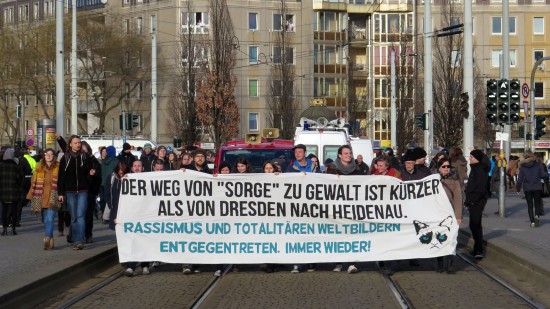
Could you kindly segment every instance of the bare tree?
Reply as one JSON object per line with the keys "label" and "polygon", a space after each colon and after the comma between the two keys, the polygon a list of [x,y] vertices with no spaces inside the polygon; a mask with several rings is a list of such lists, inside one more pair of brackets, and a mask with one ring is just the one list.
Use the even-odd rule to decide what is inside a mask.
{"label": "bare tree", "polygon": [[237,135],[240,121],[238,108],[234,94],[235,87],[237,80],[233,72],[236,61],[234,43],[236,39],[230,14],[225,0],[209,0],[210,28],[211,35],[208,44],[210,55],[210,63],[203,65],[205,76],[198,82],[197,95],[197,107],[198,117],[203,127],[204,131],[208,133],[217,147]]}
{"label": "bare tree", "polygon": [[[414,135],[414,103],[413,98],[414,78],[412,52],[412,34],[406,31],[405,24],[400,30],[400,32],[392,35],[394,43],[389,47],[389,52],[393,51],[395,54],[395,69],[396,73],[395,84],[396,93],[390,95],[395,96],[396,104],[396,144],[399,149],[403,150],[413,141]],[[391,58],[388,62],[391,63]]]}
{"label": "bare tree", "polygon": [[123,29],[124,24],[118,16],[111,14],[109,19],[105,20],[91,18],[87,19],[79,25],[78,59],[79,71],[87,83],[85,93],[90,95],[87,103],[93,105],[92,109],[99,119],[99,132],[104,131],[106,117],[111,111],[124,105],[127,111],[137,110],[135,106],[130,105],[130,96],[135,90],[139,100],[142,94],[142,90],[147,77],[147,68],[143,60],[148,58],[143,33],[138,29]]}
{"label": "bare tree", "polygon": [[196,141],[200,133],[200,124],[197,113],[196,102],[196,85],[201,69],[207,60],[207,52],[206,47],[202,43],[204,34],[196,34],[192,25],[196,22],[191,17],[193,13],[193,7],[191,1],[185,2],[185,8],[188,15],[187,19],[188,23],[186,30],[182,30],[180,35],[176,52],[176,57],[177,64],[174,68],[175,72],[175,76],[172,90],[173,96],[171,112],[168,119],[170,125],[171,133],[182,140],[183,145],[190,146]]}
{"label": "bare tree", "polygon": [[296,99],[298,92],[295,83],[296,77],[295,73],[294,50],[292,46],[292,42],[294,27],[293,15],[288,14],[287,0],[279,0],[277,13],[280,17],[280,31],[275,31],[274,45],[272,59],[271,74],[268,80],[267,97],[267,120],[268,126],[279,128],[282,139],[292,139],[299,116],[298,109],[298,103]]}

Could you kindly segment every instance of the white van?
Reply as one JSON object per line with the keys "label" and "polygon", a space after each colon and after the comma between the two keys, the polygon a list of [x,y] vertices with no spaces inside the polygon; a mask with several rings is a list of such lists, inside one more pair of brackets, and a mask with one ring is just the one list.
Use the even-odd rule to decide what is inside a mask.
{"label": "white van", "polygon": [[363,157],[363,162],[365,162],[370,168],[374,157],[374,153],[371,140],[359,138],[357,137],[351,137],[350,140],[350,146],[352,147],[354,159],[355,157],[356,159],[358,155],[362,155]]}
{"label": "white van", "polygon": [[340,130],[320,130],[297,130],[295,134],[294,143],[295,145],[299,144],[303,144],[307,147],[306,155],[313,154],[318,157],[321,167],[323,167],[325,160],[329,159],[336,160],[338,152],[338,148],[343,145],[348,145],[349,143],[347,132]]}
{"label": "white van", "polygon": [[[81,136],[81,140],[85,141],[89,144],[91,148],[94,153],[102,147],[113,146],[118,149],[122,149],[123,144],[123,140],[121,136],[116,136],[113,138],[112,136],[92,135],[90,136]],[[126,139],[126,142],[133,146],[136,151],[138,147],[143,147],[147,143],[151,144],[154,149],[158,145],[150,140],[143,138],[132,137]]]}

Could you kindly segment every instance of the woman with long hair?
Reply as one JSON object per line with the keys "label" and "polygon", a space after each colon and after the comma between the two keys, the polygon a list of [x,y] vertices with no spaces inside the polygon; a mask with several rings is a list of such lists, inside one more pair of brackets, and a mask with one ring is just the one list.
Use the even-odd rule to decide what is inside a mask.
{"label": "woman with long hair", "polygon": [[130,168],[125,161],[118,162],[112,175],[108,176],[108,181],[110,185],[106,191],[106,201],[107,205],[110,209],[109,226],[110,229],[115,230],[115,221],[117,214],[119,204],[119,200],[122,184],[122,179],[130,172]]}
{"label": "woman with long hair", "polygon": [[45,227],[45,236],[43,240],[44,250],[50,250],[54,249],[54,239],[53,235],[55,215],[60,205],[58,201],[57,186],[59,171],[59,163],[56,161],[55,152],[52,148],[47,148],[44,152],[43,157],[37,165],[31,183],[31,187],[27,194],[27,200],[31,200],[33,198],[41,198],[41,204],[43,220]]}
{"label": "woman with long hair", "polygon": [[235,173],[252,173],[252,167],[251,165],[247,159],[242,157],[239,157],[235,165]]}
{"label": "woman with long hair", "polygon": [[[460,183],[458,174],[452,169],[451,161],[446,157],[438,159],[437,168],[440,175],[443,187],[453,208],[458,225],[462,223],[462,189]],[[453,255],[449,255],[442,257],[438,257],[437,260],[438,261],[437,272],[443,272],[445,271],[449,274],[455,274],[455,269],[453,265]]]}

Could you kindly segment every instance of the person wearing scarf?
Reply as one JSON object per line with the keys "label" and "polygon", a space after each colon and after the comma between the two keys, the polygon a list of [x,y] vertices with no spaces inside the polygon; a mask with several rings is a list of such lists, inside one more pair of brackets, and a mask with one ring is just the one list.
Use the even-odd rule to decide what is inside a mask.
{"label": "person wearing scarf", "polygon": [[[353,157],[353,153],[351,147],[348,145],[344,145],[338,148],[338,158],[333,162],[331,164],[328,169],[327,174],[344,175],[367,175],[369,170],[362,170],[356,163]],[[349,264],[347,272],[351,274],[359,272],[354,264]],[[338,263],[333,270],[337,272],[341,271],[342,267],[342,263]]]}

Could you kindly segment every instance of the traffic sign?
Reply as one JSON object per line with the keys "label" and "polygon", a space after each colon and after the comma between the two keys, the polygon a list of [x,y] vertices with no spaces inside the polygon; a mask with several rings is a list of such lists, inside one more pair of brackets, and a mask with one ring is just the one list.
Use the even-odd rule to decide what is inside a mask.
{"label": "traffic sign", "polygon": [[26,145],[30,147],[34,146],[34,141],[33,139],[29,139],[26,141]]}
{"label": "traffic sign", "polygon": [[28,137],[34,136],[34,130],[32,128],[28,128],[30,129],[27,129],[26,133]]}
{"label": "traffic sign", "polygon": [[526,82],[522,86],[522,94],[523,98],[527,98],[529,95],[529,87]]}

